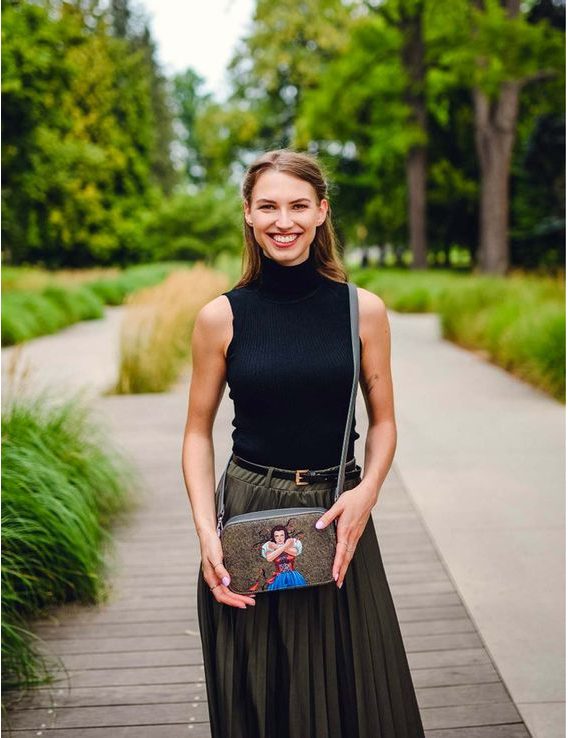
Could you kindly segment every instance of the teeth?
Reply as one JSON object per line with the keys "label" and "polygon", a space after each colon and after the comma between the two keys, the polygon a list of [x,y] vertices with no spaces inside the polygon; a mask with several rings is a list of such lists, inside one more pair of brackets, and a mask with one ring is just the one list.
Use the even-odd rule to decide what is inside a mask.
{"label": "teeth", "polygon": [[278,242],[287,243],[294,241],[297,237],[297,235],[285,236],[276,235],[271,237]]}

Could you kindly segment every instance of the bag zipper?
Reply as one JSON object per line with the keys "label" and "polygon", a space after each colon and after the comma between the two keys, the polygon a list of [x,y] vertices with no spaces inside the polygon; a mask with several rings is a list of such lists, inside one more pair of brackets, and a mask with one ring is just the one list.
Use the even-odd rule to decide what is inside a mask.
{"label": "bag zipper", "polygon": [[287,516],[288,517],[312,513],[324,514],[328,509],[321,507],[310,508],[304,507],[297,507],[295,508],[279,508],[267,510],[262,510],[254,512],[241,514],[233,516],[224,524],[224,528],[235,523],[259,520],[267,518]]}

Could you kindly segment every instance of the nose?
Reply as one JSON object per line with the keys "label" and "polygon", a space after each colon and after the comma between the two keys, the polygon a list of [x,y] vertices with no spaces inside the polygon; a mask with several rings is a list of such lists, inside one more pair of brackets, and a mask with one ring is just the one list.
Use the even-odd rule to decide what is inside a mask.
{"label": "nose", "polygon": [[275,223],[276,227],[277,227],[283,230],[289,229],[293,225],[293,221],[290,216],[289,212],[286,210],[282,210],[279,214],[277,219]]}

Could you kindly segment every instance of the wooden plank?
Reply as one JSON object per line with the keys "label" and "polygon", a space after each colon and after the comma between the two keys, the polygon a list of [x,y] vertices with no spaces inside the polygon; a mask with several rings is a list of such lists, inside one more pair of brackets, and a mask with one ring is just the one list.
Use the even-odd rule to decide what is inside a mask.
{"label": "wooden plank", "polygon": [[[211,738],[210,729],[208,723],[197,723],[191,724],[138,726],[132,727],[117,726],[110,729],[106,727],[85,727],[66,729],[43,730],[41,734],[47,738]],[[13,734],[14,738],[35,738],[39,734],[35,731],[23,730],[24,731],[15,730]],[[8,731],[2,731],[3,738],[10,738]]]}
{"label": "wooden plank", "polygon": [[447,730],[426,730],[426,738],[531,738],[531,735],[523,723],[515,723],[511,724],[486,726],[479,726],[463,728],[454,728]]}
{"label": "wooden plank", "polygon": [[412,671],[412,677],[415,688],[430,687],[438,687],[500,682],[500,678],[492,664],[466,665],[428,668],[414,668]]}
{"label": "wooden plank", "polygon": [[199,683],[151,684],[142,684],[118,686],[82,687],[65,688],[52,690],[45,688],[37,691],[33,705],[29,704],[30,700],[23,700],[17,709],[26,709],[32,707],[74,707],[154,703],[185,702],[207,701],[206,687],[205,682]]}
{"label": "wooden plank", "polygon": [[12,723],[19,729],[26,729],[79,728],[83,726],[111,727],[133,725],[167,725],[194,722],[207,722],[209,718],[206,700],[201,700],[196,702],[167,703],[163,704],[147,703],[134,706],[128,705],[110,705],[98,707],[79,707],[69,708],[63,707],[20,710],[12,714]]}
{"label": "wooden plank", "polygon": [[422,688],[416,690],[417,696],[421,708],[473,705],[492,703],[504,703],[508,701],[508,692],[500,681],[473,684]]}
{"label": "wooden plank", "polygon": [[170,666],[193,665],[199,664],[203,658],[201,648],[196,646],[195,648],[153,651],[76,654],[70,654],[65,657],[65,666],[70,669],[103,669],[149,667],[154,666]]}
{"label": "wooden plank", "polygon": [[460,728],[471,726],[495,726],[501,724],[508,724],[517,722],[522,723],[522,719],[512,701],[508,700],[503,702],[492,704],[451,706],[447,707],[425,708],[420,711],[425,729],[437,729]]}

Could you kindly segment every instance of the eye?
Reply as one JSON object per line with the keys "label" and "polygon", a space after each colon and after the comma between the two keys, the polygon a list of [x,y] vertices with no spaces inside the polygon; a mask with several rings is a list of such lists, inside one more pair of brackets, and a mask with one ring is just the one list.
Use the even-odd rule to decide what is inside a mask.
{"label": "eye", "polygon": [[[307,206],[306,204],[300,203],[296,203],[294,206],[294,207],[299,208],[306,208]],[[262,206],[260,206],[260,209],[270,208],[274,207],[272,206],[274,205],[266,204]]]}

